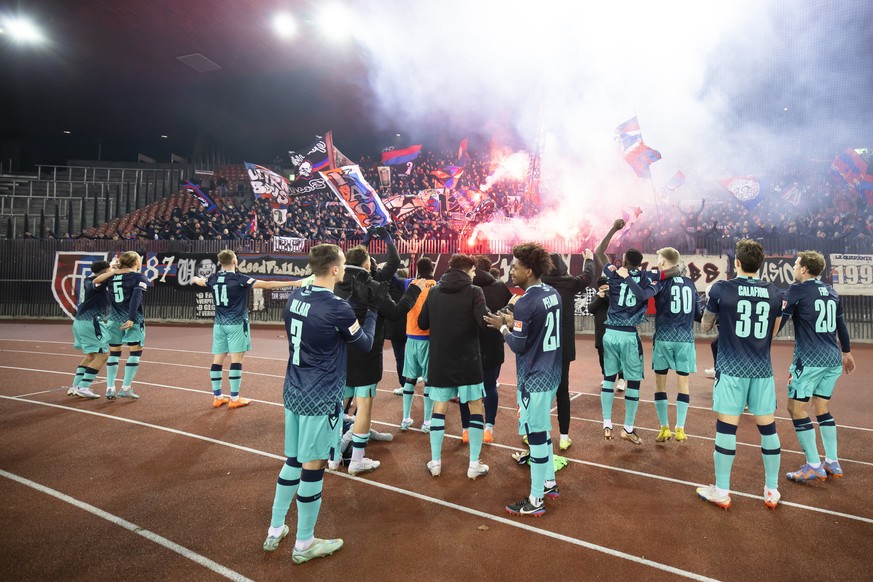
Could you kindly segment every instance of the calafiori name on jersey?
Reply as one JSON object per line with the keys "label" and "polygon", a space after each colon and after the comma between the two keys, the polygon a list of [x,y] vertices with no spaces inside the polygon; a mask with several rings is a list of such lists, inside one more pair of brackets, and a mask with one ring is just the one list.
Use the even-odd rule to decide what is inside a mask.
{"label": "calafiori name on jersey", "polygon": [[770,297],[768,289],[763,287],[738,287],[738,292],[739,296],[749,297],[766,298]]}

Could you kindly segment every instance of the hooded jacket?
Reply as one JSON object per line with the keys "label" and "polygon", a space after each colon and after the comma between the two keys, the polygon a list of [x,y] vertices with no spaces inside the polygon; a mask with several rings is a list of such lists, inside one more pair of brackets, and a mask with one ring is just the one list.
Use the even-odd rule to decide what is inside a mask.
{"label": "hooded jacket", "polygon": [[346,265],[344,280],[336,286],[334,293],[341,298],[348,300],[352,306],[359,324],[364,322],[369,304],[376,309],[378,315],[372,349],[367,353],[354,350],[347,350],[347,370],[346,385],[351,387],[375,384],[381,380],[383,371],[383,355],[386,319],[395,320],[403,318],[415,302],[421,290],[416,285],[410,285],[397,304],[389,295],[387,282],[379,283],[374,280],[369,272],[360,267]]}
{"label": "hooded jacket", "polygon": [[[477,269],[472,283],[481,288],[484,295],[486,305],[489,311],[496,312],[506,306],[512,296],[511,292],[503,281],[497,280],[489,273],[483,270]],[[493,368],[504,363],[504,340],[500,331],[488,328],[480,329],[479,338],[483,369]]]}
{"label": "hooded jacket", "polygon": [[550,274],[542,276],[542,281],[556,289],[562,300],[561,325],[562,358],[564,362],[574,361],[576,356],[575,343],[575,295],[589,287],[594,279],[594,260],[585,260],[582,274],[576,277],[570,276],[566,265],[560,254],[551,253],[551,257],[554,267]]}
{"label": "hooded jacket", "polygon": [[431,289],[418,318],[419,327],[430,330],[430,344],[428,370],[428,384],[437,387],[456,387],[482,383],[484,378],[479,341],[479,332],[487,328],[483,317],[488,311],[482,289],[474,285],[468,274],[455,268],[445,272],[436,286]]}

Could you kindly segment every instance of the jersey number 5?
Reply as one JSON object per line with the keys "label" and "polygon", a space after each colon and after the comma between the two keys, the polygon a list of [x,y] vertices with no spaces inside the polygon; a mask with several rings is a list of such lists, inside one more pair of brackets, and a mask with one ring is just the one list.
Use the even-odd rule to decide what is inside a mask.
{"label": "jersey number 5", "polygon": [[124,294],[122,285],[122,281],[118,280],[113,282],[113,286],[114,300],[117,303],[122,303],[124,300]]}

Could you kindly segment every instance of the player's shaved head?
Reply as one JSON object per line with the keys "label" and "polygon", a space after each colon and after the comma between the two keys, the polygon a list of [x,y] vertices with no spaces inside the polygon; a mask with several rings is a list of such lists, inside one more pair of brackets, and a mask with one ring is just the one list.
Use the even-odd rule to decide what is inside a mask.
{"label": "player's shaved head", "polygon": [[624,258],[625,267],[629,269],[635,269],[641,266],[643,257],[641,252],[636,249],[632,248],[625,251]]}
{"label": "player's shaved head", "polygon": [[110,268],[110,263],[104,260],[100,260],[92,263],[91,268],[92,274],[98,275],[106,270]]}

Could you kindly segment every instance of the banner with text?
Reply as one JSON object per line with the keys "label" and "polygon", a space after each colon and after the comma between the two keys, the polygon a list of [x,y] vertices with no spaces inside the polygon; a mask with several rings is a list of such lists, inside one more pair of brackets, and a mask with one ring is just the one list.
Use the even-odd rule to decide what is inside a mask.
{"label": "banner with text", "polygon": [[830,270],[834,289],[841,295],[873,295],[873,255],[845,254],[833,254],[829,255],[830,263]]}

